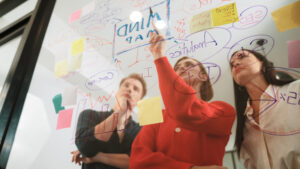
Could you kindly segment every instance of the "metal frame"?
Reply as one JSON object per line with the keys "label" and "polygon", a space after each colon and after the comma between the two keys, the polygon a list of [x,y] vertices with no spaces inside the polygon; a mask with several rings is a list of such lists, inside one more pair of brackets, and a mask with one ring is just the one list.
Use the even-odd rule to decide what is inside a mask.
{"label": "metal frame", "polygon": [[226,151],[226,153],[230,153],[231,155],[232,160],[234,169],[237,169],[235,159],[234,153],[236,153],[236,150],[229,150],[231,151]]}
{"label": "metal frame", "polygon": [[32,12],[24,16],[18,20],[4,28],[0,30],[0,46],[11,40],[20,35],[24,32],[25,29],[27,24],[28,24],[31,16],[32,16]]}
{"label": "metal frame", "polygon": [[23,106],[30,84],[34,70],[39,54],[42,44],[43,40],[56,0],[39,0],[30,20],[24,31],[23,36],[6,79],[1,92],[0,103],[1,112],[0,113],[0,168],[3,169],[6,167],[13,143]]}
{"label": "metal frame", "polygon": [[27,0],[4,0],[4,1],[0,3],[0,17],[4,15],[15,8],[16,7],[20,5],[21,4]]}

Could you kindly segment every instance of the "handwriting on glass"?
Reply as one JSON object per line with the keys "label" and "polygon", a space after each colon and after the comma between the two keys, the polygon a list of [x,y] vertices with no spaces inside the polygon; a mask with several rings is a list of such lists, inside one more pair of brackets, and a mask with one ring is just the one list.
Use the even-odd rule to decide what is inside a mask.
{"label": "handwriting on glass", "polygon": [[254,26],[258,24],[263,21],[266,16],[268,12],[268,8],[262,5],[257,5],[259,6],[253,6],[246,9],[240,13],[239,18],[239,22],[237,22],[233,23],[233,27],[237,29],[246,29]]}
{"label": "handwriting on glass", "polygon": [[300,96],[297,92],[293,91],[289,91],[288,93],[279,93],[279,99],[286,102],[287,104],[296,105],[300,105]]}
{"label": "handwriting on glass", "polygon": [[89,78],[85,84],[88,89],[93,90],[99,90],[108,86],[115,82],[116,78],[117,80],[118,72],[115,70],[109,70],[101,72],[100,72],[93,75]]}

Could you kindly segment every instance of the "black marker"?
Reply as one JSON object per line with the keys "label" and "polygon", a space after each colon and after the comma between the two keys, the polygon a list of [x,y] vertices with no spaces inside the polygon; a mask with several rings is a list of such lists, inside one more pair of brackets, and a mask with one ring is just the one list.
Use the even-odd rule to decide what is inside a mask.
{"label": "black marker", "polygon": [[150,8],[150,15],[154,14],[153,13],[153,12],[151,8],[150,6],[149,10]]}

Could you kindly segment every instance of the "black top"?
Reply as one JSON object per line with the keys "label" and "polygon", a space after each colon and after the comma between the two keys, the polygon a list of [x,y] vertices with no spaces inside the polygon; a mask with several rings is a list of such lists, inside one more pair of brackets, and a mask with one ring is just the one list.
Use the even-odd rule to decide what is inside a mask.
{"label": "black top", "polygon": [[[117,129],[114,130],[109,141],[106,142],[96,139],[94,135],[94,130],[95,126],[103,121],[113,113],[113,111],[105,112],[98,112],[90,109],[88,110],[84,110],[80,115],[78,119],[77,127],[76,132],[76,138],[75,142],[79,151],[80,151],[83,156],[91,157],[95,156],[98,152],[109,153],[125,153],[129,155],[131,150],[131,145],[134,139],[140,130],[142,128],[130,118],[129,121],[125,127],[124,132],[124,137],[121,143],[119,141],[119,137],[117,133]],[[114,167],[110,166],[100,163],[92,163],[90,164],[83,164],[81,169],[117,169]]]}

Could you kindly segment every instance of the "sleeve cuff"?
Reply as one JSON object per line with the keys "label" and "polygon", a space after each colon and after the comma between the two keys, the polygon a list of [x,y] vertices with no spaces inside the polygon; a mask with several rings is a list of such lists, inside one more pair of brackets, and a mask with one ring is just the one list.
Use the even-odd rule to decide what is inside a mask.
{"label": "sleeve cuff", "polygon": [[162,56],[164,57],[161,57],[157,59],[154,60],[154,63],[157,64],[161,63],[168,60],[166,56]]}

